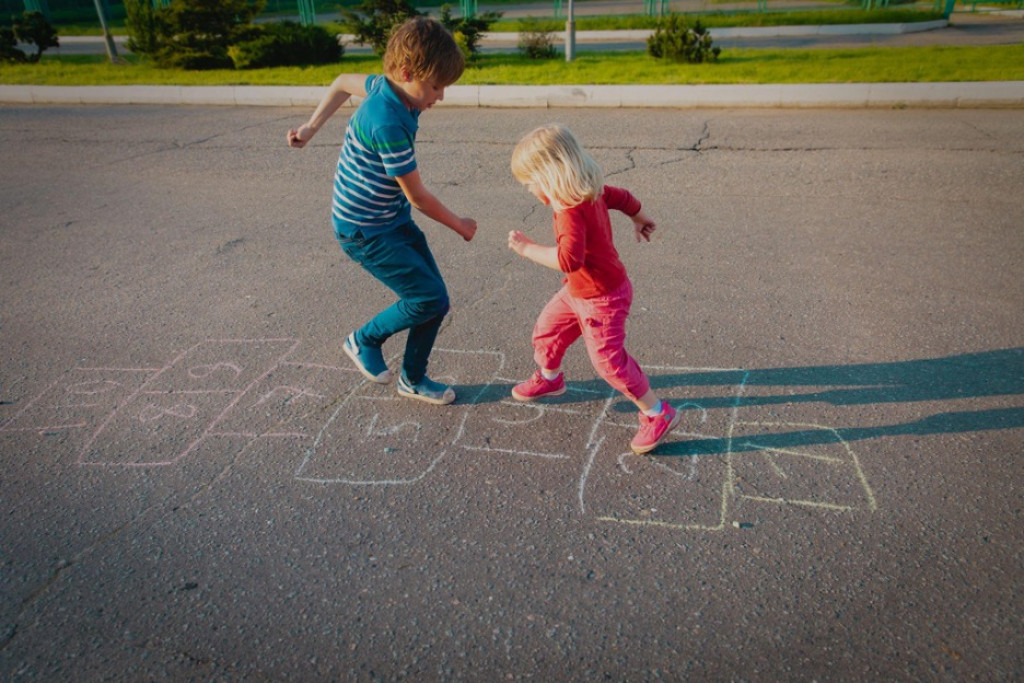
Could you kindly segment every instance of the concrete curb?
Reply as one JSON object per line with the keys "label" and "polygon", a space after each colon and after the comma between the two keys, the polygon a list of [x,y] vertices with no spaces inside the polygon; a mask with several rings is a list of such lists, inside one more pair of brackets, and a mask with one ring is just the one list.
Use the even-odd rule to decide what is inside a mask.
{"label": "concrete curb", "polygon": [[[938,108],[1024,108],[1024,81],[994,82],[803,84],[619,86],[454,86],[447,89],[443,107],[512,108],[567,108],[580,107],[603,108],[799,108],[814,107],[847,108],[931,107]],[[282,106],[315,107],[324,93],[324,87],[287,86],[67,86],[0,85],[0,104],[125,104]]]}

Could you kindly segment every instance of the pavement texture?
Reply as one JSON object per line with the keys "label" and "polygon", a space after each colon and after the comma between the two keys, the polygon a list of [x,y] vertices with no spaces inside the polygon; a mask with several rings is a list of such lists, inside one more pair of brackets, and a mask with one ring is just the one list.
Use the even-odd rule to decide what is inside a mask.
{"label": "pavement texture", "polygon": [[[347,116],[341,111],[305,150],[287,150],[284,131],[308,117],[309,108],[117,106],[0,107],[0,206],[0,458],[0,678],[7,680],[466,680],[1021,680],[1023,518],[1018,470],[1024,435],[1024,207],[1024,118],[1007,110],[566,110],[557,112],[606,168],[608,181],[632,189],[659,223],[653,244],[637,244],[620,216],[618,245],[636,288],[628,344],[661,395],[684,412],[680,428],[649,458],[629,454],[635,410],[596,378],[581,347],[567,357],[568,394],[534,406],[509,401],[509,388],[532,371],[529,331],[559,278],[507,250],[510,228],[550,241],[550,213],[510,178],[508,157],[519,134],[554,117],[548,109],[442,109],[424,114],[417,151],[426,184],[457,212],[478,218],[481,230],[471,243],[422,218],[454,305],[431,361],[432,375],[456,383],[460,400],[448,407],[425,406],[363,381],[341,352],[343,336],[393,299],[340,252],[328,223],[331,176]],[[397,338],[384,347],[394,365],[403,345]]]}

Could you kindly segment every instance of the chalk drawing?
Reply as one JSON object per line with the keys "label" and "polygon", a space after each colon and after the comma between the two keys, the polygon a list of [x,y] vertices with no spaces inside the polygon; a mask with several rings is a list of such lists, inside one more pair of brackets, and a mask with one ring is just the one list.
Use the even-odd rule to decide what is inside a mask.
{"label": "chalk drawing", "polygon": [[[458,385],[460,397],[456,405],[439,408],[396,396],[394,389],[367,382],[352,367],[305,363],[295,357],[301,341],[291,338],[210,340],[192,346],[161,367],[146,368],[75,368],[46,388],[0,425],[0,433],[78,434],[77,465],[93,467],[167,468],[198,452],[199,446],[220,438],[225,448],[242,449],[256,439],[280,439],[296,443],[296,480],[321,486],[415,487],[454,458],[474,458],[474,468],[505,473],[511,460],[537,464],[511,470],[575,499],[580,515],[603,523],[710,531],[726,529],[738,505],[784,505],[838,513],[877,510],[877,502],[855,452],[837,429],[814,423],[757,418],[744,403],[748,372],[734,368],[647,367],[652,376],[716,373],[721,381],[700,388],[701,398],[686,396],[691,386],[658,391],[683,414],[680,428],[655,456],[636,456],[626,447],[636,428],[635,408],[610,388],[596,389],[569,381],[567,395],[546,402],[522,403],[510,399],[505,354],[488,350],[435,349],[431,367],[438,380]],[[718,443],[718,449],[704,454],[673,447],[674,443]],[[812,445],[793,444],[792,433],[813,432]]]}

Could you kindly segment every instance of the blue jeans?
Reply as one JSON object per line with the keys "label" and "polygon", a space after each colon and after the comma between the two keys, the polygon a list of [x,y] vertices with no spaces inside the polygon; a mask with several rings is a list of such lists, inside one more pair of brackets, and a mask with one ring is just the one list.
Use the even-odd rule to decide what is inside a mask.
{"label": "blue jeans", "polygon": [[372,275],[399,296],[399,301],[382,311],[354,333],[358,346],[381,347],[388,338],[403,330],[409,330],[402,367],[406,378],[413,384],[420,382],[426,374],[428,360],[444,317],[449,309],[449,298],[445,284],[422,231],[412,221],[384,234],[370,237],[337,235],[337,239],[345,253]]}

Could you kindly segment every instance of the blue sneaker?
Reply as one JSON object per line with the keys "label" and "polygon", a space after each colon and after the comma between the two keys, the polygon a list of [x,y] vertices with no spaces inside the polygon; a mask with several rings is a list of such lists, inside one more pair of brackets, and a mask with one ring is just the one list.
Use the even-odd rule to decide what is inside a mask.
{"label": "blue sneaker", "polygon": [[414,385],[408,381],[403,371],[397,383],[397,391],[400,395],[438,405],[446,405],[455,401],[456,395],[452,387],[434,381],[426,377]]}
{"label": "blue sneaker", "polygon": [[348,335],[343,345],[343,349],[362,374],[371,381],[382,384],[391,383],[392,376],[384,360],[381,348],[367,347],[358,347],[353,334]]}

